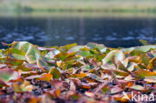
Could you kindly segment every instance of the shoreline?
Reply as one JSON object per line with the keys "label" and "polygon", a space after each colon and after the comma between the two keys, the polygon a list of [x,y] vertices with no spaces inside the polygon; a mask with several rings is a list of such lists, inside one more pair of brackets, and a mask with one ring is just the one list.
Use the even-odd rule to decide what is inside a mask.
{"label": "shoreline", "polygon": [[109,17],[114,18],[156,18],[156,13],[150,12],[74,12],[76,11],[70,12],[56,12],[58,11],[52,12],[36,12],[38,11],[34,12],[19,12],[7,11],[9,12],[0,11],[0,16],[1,18],[5,17],[9,18],[8,17],[14,18],[15,17],[27,18],[26,17],[34,18],[38,18],[53,17],[57,17],[59,18],[64,17],[69,18],[67,17],[78,18],[80,17],[85,18],[111,18]]}

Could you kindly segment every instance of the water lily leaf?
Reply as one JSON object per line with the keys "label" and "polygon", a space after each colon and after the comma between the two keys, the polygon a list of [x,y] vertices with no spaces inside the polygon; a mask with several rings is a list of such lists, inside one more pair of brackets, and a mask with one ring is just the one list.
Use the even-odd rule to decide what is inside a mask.
{"label": "water lily leaf", "polygon": [[71,52],[76,52],[81,51],[79,50],[85,47],[86,46],[75,46],[68,50],[69,54]]}
{"label": "water lily leaf", "polygon": [[156,57],[156,50],[153,50],[149,53],[151,53],[153,57]]}
{"label": "water lily leaf", "polygon": [[74,43],[72,44],[68,44],[59,48],[61,49],[59,50],[63,51],[67,51],[72,48],[78,45],[76,44],[78,43]]}
{"label": "water lily leaf", "polygon": [[138,94],[146,93],[150,94],[154,93],[156,86],[156,56],[156,45],[151,45],[141,46],[129,48],[108,48],[103,45],[94,43],[89,43],[86,45],[68,44],[70,45],[52,47],[48,48],[44,47],[39,47],[30,43],[23,41],[25,42],[14,42],[10,44],[10,48],[6,49],[0,50],[0,99],[1,98],[0,102],[10,102],[11,99],[16,100],[13,102],[20,102],[28,98],[30,102],[76,102],[95,103],[102,102],[100,103],[117,102],[128,102],[132,98],[131,93]]}
{"label": "water lily leaf", "polygon": [[[117,63],[115,63],[117,67],[117,69],[122,70],[128,72],[128,71],[127,67],[126,69],[127,63],[125,67],[120,61],[114,61]],[[128,64],[128,61],[127,62]]]}
{"label": "water lily leaf", "polygon": [[134,85],[130,87],[131,89],[138,90],[142,91],[146,89],[142,86],[140,85]]}
{"label": "water lily leaf", "polygon": [[60,89],[56,89],[54,92],[55,97],[59,97],[61,93]]}
{"label": "water lily leaf", "polygon": [[67,59],[69,59],[67,60],[71,59],[75,58],[75,54],[77,53],[72,52],[70,53],[66,53],[62,52],[58,54],[54,57],[57,58],[63,61]]}
{"label": "water lily leaf", "polygon": [[115,101],[117,101],[123,103],[128,103],[131,98],[132,98],[131,94],[130,94],[123,92],[123,95],[117,95],[113,96]]}
{"label": "water lily leaf", "polygon": [[150,57],[145,54],[144,54],[140,55],[140,56],[142,60],[142,64],[146,65],[146,67],[149,63],[151,59]]}
{"label": "water lily leaf", "polygon": [[113,72],[117,75],[124,76],[128,76],[129,74],[130,73],[119,70],[113,70]]}
{"label": "water lily leaf", "polygon": [[147,68],[151,70],[156,70],[156,58],[152,58],[149,62]]}
{"label": "water lily leaf", "polygon": [[49,72],[50,73],[54,76],[52,77],[58,79],[62,76],[61,75],[60,71],[56,68],[51,68]]}
{"label": "water lily leaf", "polygon": [[80,86],[80,88],[85,89],[89,89],[87,90],[91,89],[91,85],[84,83],[83,82]]}
{"label": "water lily leaf", "polygon": [[47,60],[41,59],[39,59],[35,62],[37,62],[37,66],[44,71],[45,69],[49,70],[50,68],[51,67],[47,65],[49,64],[45,61]]}
{"label": "water lily leaf", "polygon": [[59,50],[55,49],[51,51],[46,54],[45,57],[49,59],[53,59],[55,55],[59,54],[61,52]]}
{"label": "water lily leaf", "polygon": [[8,65],[13,66],[19,66],[24,65],[22,64],[26,61],[17,59],[11,58],[5,58],[6,60],[6,62],[4,62]]}
{"label": "water lily leaf", "polygon": [[92,92],[87,91],[86,90],[85,95],[89,97],[94,97],[96,95]]}
{"label": "water lily leaf", "polygon": [[135,76],[143,79],[144,78],[148,76],[156,76],[156,72],[152,72],[147,70],[140,69],[136,69],[138,70],[134,71]]}
{"label": "water lily leaf", "polygon": [[149,83],[156,83],[156,76],[146,76],[144,80]]}
{"label": "water lily leaf", "polygon": [[90,43],[89,43],[86,45],[92,49],[96,48],[102,53],[106,52],[107,48],[107,47],[102,44]]}
{"label": "water lily leaf", "polygon": [[134,51],[147,52],[152,49],[156,49],[156,45],[147,45],[145,46],[141,46],[135,47],[127,48],[121,49],[125,52],[132,51],[136,50]]}
{"label": "water lily leaf", "polygon": [[53,75],[48,73],[43,73],[45,74],[42,74],[40,78],[37,79],[44,81],[48,81],[48,83],[51,79],[52,81]]}
{"label": "water lily leaf", "polygon": [[90,51],[89,51],[80,51],[78,54],[84,57],[94,56],[93,55]]}
{"label": "water lily leaf", "polygon": [[156,45],[148,45],[144,46],[136,47],[135,49],[140,51],[147,52],[152,49],[156,49]]}
{"label": "water lily leaf", "polygon": [[4,65],[7,65],[5,66],[6,68],[8,64],[10,66],[16,66],[16,67],[21,65],[26,61],[13,58],[7,57],[5,58],[0,58],[0,63]]}
{"label": "water lily leaf", "polygon": [[108,65],[111,61],[111,64],[113,60],[114,62],[114,60],[122,62],[125,58],[125,57],[122,51],[118,50],[113,50],[111,51],[105,56],[103,60],[102,59],[103,64],[107,64],[108,62]]}
{"label": "water lily leaf", "polygon": [[144,40],[138,40],[144,45],[149,45],[148,41]]}
{"label": "water lily leaf", "polygon": [[73,74],[70,76],[77,78],[83,78],[87,76],[87,74],[85,73],[81,73],[77,74]]}
{"label": "water lily leaf", "polygon": [[105,86],[102,88],[101,89],[103,94],[108,93],[106,92],[110,92],[110,87],[106,85],[107,86]]}
{"label": "water lily leaf", "polygon": [[129,63],[129,66],[127,68],[128,71],[132,72],[135,68],[136,65],[137,67],[137,64],[135,63]]}
{"label": "water lily leaf", "polygon": [[7,51],[9,52],[13,55],[12,56],[16,58],[17,59],[21,60],[25,60],[25,57],[26,53],[22,51],[15,48],[11,48]]}
{"label": "water lily leaf", "polygon": [[133,79],[135,78],[130,75],[129,75],[125,77],[124,80],[129,81],[135,80]]}
{"label": "water lily leaf", "polygon": [[10,80],[14,80],[18,78],[19,78],[19,76],[18,72],[14,71],[10,69],[1,69],[0,72],[0,80],[7,82]]}
{"label": "water lily leaf", "polygon": [[[30,43],[24,41],[22,42],[14,42],[12,43],[12,47],[10,48],[13,48],[13,54],[12,52],[13,57],[19,59],[23,59],[21,60],[25,59],[26,61],[33,64],[34,62],[35,64],[37,60],[41,58],[40,51],[36,48],[38,47],[36,47]],[[24,55],[24,58],[23,57]]]}
{"label": "water lily leaf", "polygon": [[156,76],[146,76],[144,80],[145,81],[149,83],[156,83]]}
{"label": "water lily leaf", "polygon": [[28,49],[25,56],[27,61],[30,63],[36,63],[37,60],[40,59],[40,53],[36,48],[31,45]]}
{"label": "water lily leaf", "polygon": [[4,87],[8,87],[8,86],[4,81],[0,80],[0,88]]}
{"label": "water lily leaf", "polygon": [[140,56],[132,56],[128,57],[128,59],[129,62],[141,63],[141,61],[142,61]]}
{"label": "water lily leaf", "polygon": [[113,94],[119,93],[123,91],[123,89],[118,86],[114,86],[113,89],[112,87],[110,93]]}
{"label": "water lily leaf", "polygon": [[98,76],[94,74],[89,73],[88,76],[90,78],[99,82],[104,82],[104,80]]}
{"label": "water lily leaf", "polygon": [[28,100],[28,103],[38,103],[42,100],[40,98],[32,97]]}
{"label": "water lily leaf", "polygon": [[41,77],[41,75],[30,75],[32,76],[28,76],[24,79],[29,80],[36,79]]}
{"label": "water lily leaf", "polygon": [[31,82],[25,81],[19,83],[17,82],[12,84],[12,86],[15,92],[23,92],[27,91],[31,92],[32,91],[34,87],[29,83]]}
{"label": "water lily leaf", "polygon": [[0,49],[0,58],[4,58],[5,56],[4,52],[5,50],[4,49]]}

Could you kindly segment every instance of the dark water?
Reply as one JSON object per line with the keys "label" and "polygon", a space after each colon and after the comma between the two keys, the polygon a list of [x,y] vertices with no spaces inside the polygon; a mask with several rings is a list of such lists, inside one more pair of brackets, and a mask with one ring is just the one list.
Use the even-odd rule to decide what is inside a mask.
{"label": "dark water", "polygon": [[44,46],[63,45],[71,43],[85,44],[89,42],[92,42],[101,43],[111,47],[127,47],[141,45],[138,40],[142,39],[150,41],[152,43],[156,43],[156,19],[152,18],[116,18],[102,17],[98,18],[82,17],[48,17],[42,18],[22,17],[0,17],[0,42],[5,42],[9,43],[13,41],[20,41],[22,40],[29,41],[32,43]]}

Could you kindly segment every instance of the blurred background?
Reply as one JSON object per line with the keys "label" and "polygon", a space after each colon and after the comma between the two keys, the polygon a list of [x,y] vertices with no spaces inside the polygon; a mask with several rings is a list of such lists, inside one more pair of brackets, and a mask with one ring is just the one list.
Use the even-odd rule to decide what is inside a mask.
{"label": "blurred background", "polygon": [[5,42],[9,43],[13,41],[31,41],[29,42],[42,46],[64,45],[71,43],[85,44],[89,42],[94,42],[104,44],[110,47],[128,47],[141,45],[140,40],[147,40],[152,44],[156,43],[156,0],[0,0],[0,42]]}

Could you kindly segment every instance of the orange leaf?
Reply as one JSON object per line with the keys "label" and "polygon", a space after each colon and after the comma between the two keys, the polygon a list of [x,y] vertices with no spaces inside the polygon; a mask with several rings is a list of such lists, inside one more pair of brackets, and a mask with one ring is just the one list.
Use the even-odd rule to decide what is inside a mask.
{"label": "orange leaf", "polygon": [[144,78],[148,76],[156,76],[156,72],[152,72],[147,70],[139,69],[134,72],[134,73],[137,77],[142,78]]}
{"label": "orange leaf", "polygon": [[33,97],[29,99],[31,100],[28,101],[28,103],[39,103],[40,99],[38,98]]}
{"label": "orange leaf", "polygon": [[48,81],[52,80],[53,76],[54,75],[50,74],[46,73],[48,74],[43,74],[39,79],[38,77],[39,80]]}
{"label": "orange leaf", "polygon": [[89,85],[84,85],[84,83],[81,87],[81,88],[86,89],[91,89],[91,86]]}
{"label": "orange leaf", "polygon": [[83,78],[87,76],[87,74],[85,73],[80,73],[78,74],[73,74],[72,77]]}
{"label": "orange leaf", "polygon": [[56,89],[54,92],[55,96],[58,97],[59,97],[61,93],[60,89]]}

